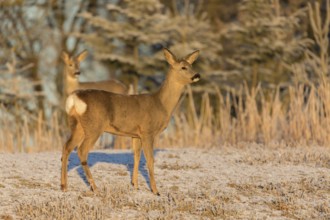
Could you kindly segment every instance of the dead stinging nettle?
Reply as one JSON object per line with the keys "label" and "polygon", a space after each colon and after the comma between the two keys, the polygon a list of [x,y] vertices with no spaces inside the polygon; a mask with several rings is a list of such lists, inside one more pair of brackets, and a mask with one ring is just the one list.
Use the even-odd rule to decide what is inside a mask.
{"label": "dead stinging nettle", "polygon": [[135,188],[138,188],[138,169],[142,148],[146,159],[149,174],[151,190],[154,194],[159,195],[156,185],[154,174],[154,164],[153,147],[155,138],[165,129],[184,89],[185,85],[196,82],[200,79],[200,75],[192,69],[192,64],[198,57],[200,51],[196,51],[188,55],[183,59],[178,60],[168,49],[164,49],[164,54],[167,61],[170,65],[167,75],[159,90],[154,93],[149,94],[129,95],[116,94],[99,90],[78,90],[68,96],[66,103],[66,111],[68,115],[71,129],[71,135],[63,147],[62,158],[61,183],[61,190],[67,191],[67,174],[68,158],[71,151],[77,146],[77,152],[88,181],[93,191],[97,190],[95,183],[87,163],[88,154],[91,149],[100,135],[104,132],[125,136],[132,137],[134,156],[134,165],[132,179],[132,183]]}

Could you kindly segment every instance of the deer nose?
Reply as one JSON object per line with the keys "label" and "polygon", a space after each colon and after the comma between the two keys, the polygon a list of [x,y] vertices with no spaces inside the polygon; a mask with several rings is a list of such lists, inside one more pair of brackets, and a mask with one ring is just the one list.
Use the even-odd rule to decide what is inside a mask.
{"label": "deer nose", "polygon": [[77,71],[73,74],[77,75],[80,75],[80,71]]}
{"label": "deer nose", "polygon": [[199,73],[197,73],[190,79],[194,82],[195,82],[199,81],[201,77]]}

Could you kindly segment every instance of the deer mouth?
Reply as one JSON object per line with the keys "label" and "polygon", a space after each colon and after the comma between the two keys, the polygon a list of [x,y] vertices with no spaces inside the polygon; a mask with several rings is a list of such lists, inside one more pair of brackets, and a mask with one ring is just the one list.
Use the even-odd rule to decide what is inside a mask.
{"label": "deer mouth", "polygon": [[195,82],[199,81],[201,77],[199,73],[198,73],[194,75],[191,79],[194,83]]}

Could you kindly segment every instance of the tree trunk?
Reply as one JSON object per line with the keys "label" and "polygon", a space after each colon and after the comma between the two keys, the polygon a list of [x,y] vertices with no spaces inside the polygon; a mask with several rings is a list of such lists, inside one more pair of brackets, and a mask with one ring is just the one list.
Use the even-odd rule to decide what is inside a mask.
{"label": "tree trunk", "polygon": [[27,63],[32,63],[35,65],[30,69],[30,73],[29,77],[30,79],[33,83],[34,84],[33,89],[36,96],[37,101],[37,105],[38,109],[44,112],[44,96],[43,91],[44,91],[41,78],[40,78],[38,70],[38,62],[39,62],[38,58],[34,57],[30,59],[27,59]]}

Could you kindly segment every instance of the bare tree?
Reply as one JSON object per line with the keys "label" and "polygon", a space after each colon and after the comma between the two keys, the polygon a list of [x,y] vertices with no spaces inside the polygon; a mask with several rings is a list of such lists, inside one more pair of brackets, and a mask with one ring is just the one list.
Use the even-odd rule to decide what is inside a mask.
{"label": "bare tree", "polygon": [[[76,38],[71,35],[72,32],[83,32],[87,31],[86,23],[83,18],[76,16],[83,11],[97,11],[97,9],[102,2],[97,0],[79,1],[66,1],[62,0],[46,1],[28,0],[26,1],[14,1],[3,4],[0,13],[0,18],[2,21],[0,25],[0,30],[2,34],[0,38],[0,44],[4,51],[0,55],[5,63],[9,52],[13,47],[19,62],[23,65],[33,63],[33,67],[27,70],[27,73],[23,75],[34,84],[34,89],[38,97],[38,108],[44,110],[45,105],[44,103],[46,94],[45,90],[56,87],[51,92],[60,99],[63,93],[63,73],[60,57],[61,51],[66,51],[70,53],[75,53],[81,44],[80,39]],[[47,89],[42,85],[47,80]],[[55,85],[52,84],[54,77],[56,81]]]}
{"label": "bare tree", "polygon": [[32,62],[33,67],[27,70],[24,76],[34,84],[34,90],[37,96],[37,105],[39,109],[44,109],[44,105],[43,100],[44,100],[43,87],[41,83],[41,79],[38,67],[39,59],[39,52],[43,43],[41,38],[40,38],[45,30],[40,22],[42,18],[38,15],[30,15],[28,11],[34,9],[30,7],[31,1],[27,1],[26,3],[22,3],[19,1],[14,1],[3,6],[1,11],[0,9],[0,18],[2,21],[0,25],[0,30],[2,34],[0,41],[0,45],[4,51],[1,55],[4,62],[8,62],[9,51],[13,48],[15,51],[16,56],[18,60],[22,65],[26,65]]}

